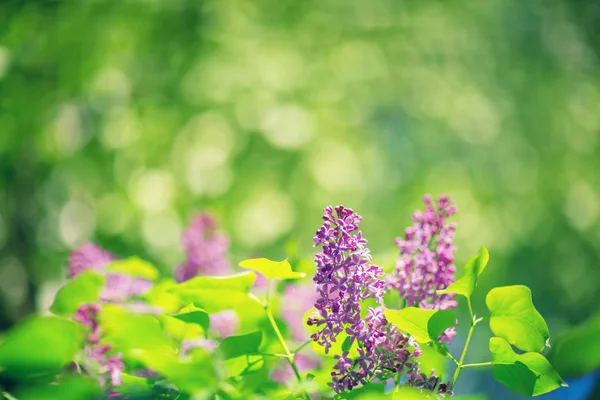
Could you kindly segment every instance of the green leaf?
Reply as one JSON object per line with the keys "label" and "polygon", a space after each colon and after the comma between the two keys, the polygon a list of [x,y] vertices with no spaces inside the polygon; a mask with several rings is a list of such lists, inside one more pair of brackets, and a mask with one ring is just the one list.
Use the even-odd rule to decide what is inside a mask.
{"label": "green leaf", "polygon": [[184,358],[169,354],[163,354],[158,356],[151,351],[140,351],[136,358],[147,366],[162,376],[169,379],[174,385],[182,391],[190,394],[200,390],[215,390],[218,383],[212,360],[209,353],[205,350],[201,348],[195,348],[190,351],[190,355]]}
{"label": "green leaf", "polygon": [[293,272],[291,266],[287,259],[280,262],[272,261],[265,258],[259,258],[255,259],[251,259],[245,260],[239,263],[242,268],[249,269],[260,273],[265,276],[268,280],[279,279],[299,279],[305,277],[306,274],[299,272]]}
{"label": "green leaf", "polygon": [[488,251],[485,247],[481,247],[478,256],[472,256],[468,263],[464,267],[463,275],[444,290],[437,291],[438,294],[442,294],[453,293],[462,295],[468,298],[472,295],[477,284],[478,278],[485,268],[489,260],[489,255]]}
{"label": "green leaf", "polygon": [[88,303],[92,303],[98,300],[99,294],[105,283],[105,277],[91,270],[86,270],[81,273],[71,280],[57,292],[53,303],[49,310],[55,314],[65,316],[73,315],[82,304]]}
{"label": "green leaf", "polygon": [[218,349],[226,360],[238,357],[243,355],[254,354],[258,353],[258,350],[262,342],[262,332],[258,331],[243,335],[226,337],[219,345]]}
{"label": "green leaf", "polygon": [[102,307],[99,316],[99,320],[103,333],[103,342],[107,342],[113,345],[114,351],[124,353],[126,357],[136,359],[137,355],[143,350],[152,352],[157,355],[166,354],[175,354],[172,341],[164,335],[161,325],[155,316],[151,315],[144,315],[129,313],[117,305],[107,304]]}
{"label": "green leaf", "polygon": [[429,310],[412,307],[408,307],[398,310],[385,309],[384,313],[388,321],[403,331],[414,337],[417,342],[424,343],[428,343],[437,339],[444,330],[454,325],[456,321],[454,313],[447,310]]}
{"label": "green leaf", "polygon": [[194,306],[195,305],[191,304],[182,309],[178,314],[173,315],[173,317],[178,319],[187,323],[192,323],[200,326],[203,328],[204,332],[208,331],[210,320],[208,313],[202,309]]}
{"label": "green leaf", "polygon": [[520,285],[493,288],[486,297],[486,303],[490,313],[490,327],[495,336],[499,336],[521,350],[538,352],[543,350],[549,338],[549,332],[545,321],[533,305],[531,291],[528,287]]}
{"label": "green leaf", "polygon": [[56,317],[33,317],[19,324],[9,331],[0,345],[0,369],[1,373],[17,378],[27,378],[34,375],[40,375],[48,373],[55,373],[72,361],[75,353],[80,347],[83,336],[79,324],[74,322]]}
{"label": "green leaf", "polygon": [[531,352],[520,354],[515,353],[508,342],[501,338],[495,337],[491,337],[489,347],[493,360],[493,370],[494,378],[509,388],[525,396],[535,396],[547,393],[560,387],[566,385],[558,373],[554,370],[549,362],[539,353]]}
{"label": "green leaf", "polygon": [[156,267],[149,263],[136,257],[131,257],[125,259],[113,261],[107,268],[107,272],[121,273],[135,277],[139,277],[155,281],[160,275]]}
{"label": "green leaf", "polygon": [[22,400],[82,400],[97,399],[101,395],[101,391],[98,382],[88,377],[80,376],[66,376],[61,378],[56,382],[45,385],[28,385],[18,389],[15,392],[15,398]]}
{"label": "green leaf", "polygon": [[122,384],[118,388],[119,394],[125,398],[129,399],[129,398],[138,400],[145,399],[149,400],[154,398],[152,395],[152,386],[148,382],[149,379],[131,375],[126,373],[122,373],[121,376],[122,380]]}
{"label": "green leaf", "polygon": [[457,321],[456,320],[456,316],[454,312],[449,310],[438,310],[430,319],[427,326],[429,337],[436,341],[443,333],[447,329],[455,325]]}
{"label": "green leaf", "polygon": [[175,313],[183,306],[183,303],[179,297],[169,292],[170,289],[177,286],[177,283],[171,279],[165,279],[156,283],[142,298],[150,305],[159,307],[166,312]]}
{"label": "green leaf", "polygon": [[352,346],[353,342],[352,337],[349,336],[343,341],[342,346],[342,352],[349,351]]}
{"label": "green leaf", "polygon": [[244,376],[248,374],[256,372],[264,367],[264,360],[263,356],[255,355],[245,355],[225,360],[223,364],[226,370],[228,377]]}
{"label": "green leaf", "polygon": [[599,313],[584,324],[569,331],[557,339],[549,355],[549,359],[554,368],[563,376],[568,377],[578,377],[600,368],[600,313]]}
{"label": "green leaf", "polygon": [[220,277],[210,277],[206,276],[196,277],[167,289],[168,292],[176,296],[185,304],[193,303],[195,305],[204,309],[210,314],[236,307],[251,301],[247,295],[256,278],[255,274],[248,272],[238,274]]}

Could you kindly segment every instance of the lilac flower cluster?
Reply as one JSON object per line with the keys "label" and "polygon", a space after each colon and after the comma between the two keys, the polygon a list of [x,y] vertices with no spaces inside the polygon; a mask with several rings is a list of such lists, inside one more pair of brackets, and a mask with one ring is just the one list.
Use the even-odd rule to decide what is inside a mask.
{"label": "lilac flower cluster", "polygon": [[381,304],[384,291],[383,270],[378,266],[371,264],[371,257],[365,245],[367,241],[358,230],[358,223],[363,219],[351,209],[339,206],[334,209],[329,206],[324,209],[323,224],[314,237],[314,247],[322,246],[322,250],[315,255],[317,270],[313,280],[316,284],[319,297],[315,303],[317,315],[310,318],[309,323],[322,328],[312,336],[313,340],[324,346],[327,353],[338,335],[345,329],[350,336],[357,337],[364,331],[365,325],[360,316],[362,301],[372,298]]}
{"label": "lilac flower cluster", "polygon": [[112,346],[99,344],[101,337],[101,331],[97,319],[98,314],[101,308],[101,303],[112,302],[123,302],[134,296],[145,294],[151,287],[153,282],[144,278],[134,277],[125,274],[106,272],[108,265],[115,260],[114,256],[97,245],[92,243],[85,243],[70,255],[69,261],[68,272],[71,277],[75,277],[81,273],[89,269],[105,274],[106,282],[100,293],[100,303],[81,305],[72,318],[90,329],[84,349],[85,356],[94,363],[99,370],[101,385],[106,383],[106,374],[110,379],[110,384],[114,387],[122,384],[121,373],[124,368],[121,354],[108,355]]}
{"label": "lilac flower cluster", "polygon": [[182,237],[182,244],[186,253],[186,261],[176,269],[175,274],[177,281],[182,282],[190,279],[198,275],[225,275],[231,272],[229,263],[227,257],[229,242],[227,236],[217,233],[215,220],[207,214],[202,213],[196,216],[192,221],[189,228],[185,231]]}
{"label": "lilac flower cluster", "polygon": [[363,385],[374,379],[382,382],[395,377],[401,372],[405,373],[410,383],[419,377],[419,362],[415,359],[421,355],[421,351],[417,343],[410,337],[403,334],[385,319],[382,309],[369,308],[365,320],[367,327],[357,339],[359,344],[357,347],[358,357],[353,359],[349,355],[349,351],[345,351],[342,355],[336,355],[337,363],[333,368],[331,385],[337,393],[350,390],[359,385]]}
{"label": "lilac flower cluster", "polygon": [[[446,310],[458,306],[453,294],[438,295],[436,291],[444,289],[455,280],[454,253],[456,249],[452,243],[455,235],[456,223],[446,223],[449,217],[456,213],[456,208],[448,196],[440,196],[435,206],[430,195],[425,195],[424,200],[426,207],[423,212],[418,211],[413,214],[414,225],[405,230],[405,238],[396,238],[396,243],[400,249],[400,255],[397,260],[395,270],[387,280],[388,288],[398,290],[402,298],[406,299],[408,306],[415,306],[426,309]],[[449,343],[455,334],[454,328],[450,328],[439,339]]]}
{"label": "lilac flower cluster", "polygon": [[373,264],[369,251],[365,246],[367,241],[358,230],[358,223],[363,219],[351,209],[339,205],[334,210],[330,205],[324,209],[323,224],[314,238],[315,247],[321,246],[322,250],[315,256],[317,270],[314,278],[319,296],[315,304],[316,313],[309,317],[308,325],[316,325],[320,329],[311,336],[312,340],[325,347],[325,352],[329,351],[333,343],[342,332],[346,334],[351,345],[357,344],[358,358],[351,358],[348,351],[336,356],[337,363],[332,374],[332,387],[338,393],[368,382],[373,379],[386,379],[390,374],[394,376],[403,371],[410,375],[416,376],[418,364],[412,361],[421,354],[417,344],[402,334],[392,325],[387,322],[380,307],[374,308],[368,307],[366,320],[361,319],[362,303],[368,299],[374,299],[381,307],[385,289],[384,274],[382,268]]}
{"label": "lilac flower cluster", "polygon": [[[152,282],[148,279],[137,277],[133,277],[126,274],[108,272],[106,274],[106,281],[99,298],[103,301],[120,301],[146,293],[152,286]],[[90,269],[104,274],[108,265],[116,259],[113,255],[108,252],[97,245],[92,243],[85,243],[71,254],[69,260],[68,272],[71,277],[75,277],[84,271]]]}
{"label": "lilac flower cluster", "polygon": [[100,375],[100,382],[103,386],[106,382],[106,374],[109,377],[111,386],[116,387],[122,384],[121,374],[125,367],[120,353],[111,355],[108,354],[112,346],[99,344],[101,336],[101,329],[98,323],[98,314],[101,309],[100,304],[86,304],[81,306],[73,316],[74,320],[89,328],[90,332],[87,337],[87,342],[84,347],[84,355],[98,365],[99,370],[97,371]]}

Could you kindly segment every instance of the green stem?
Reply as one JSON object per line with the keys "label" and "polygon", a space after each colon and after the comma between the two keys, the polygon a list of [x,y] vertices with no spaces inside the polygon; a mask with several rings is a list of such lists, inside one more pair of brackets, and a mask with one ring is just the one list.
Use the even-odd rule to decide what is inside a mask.
{"label": "green stem", "polygon": [[491,362],[485,362],[481,363],[477,363],[467,364],[462,365],[462,368],[476,367],[489,366],[493,365],[493,363]]}
{"label": "green stem", "polygon": [[456,359],[456,358],[451,355],[453,354],[448,353],[447,355],[454,363],[454,364],[458,366],[459,364],[459,363]]}
{"label": "green stem", "polygon": [[287,360],[288,356],[286,354],[268,353],[251,353],[247,355],[256,356],[274,357],[277,358],[286,358]]}
{"label": "green stem", "polygon": [[471,302],[469,297],[467,297],[467,303],[470,316],[471,320],[471,324],[463,351],[459,360],[457,367],[453,376],[450,388],[453,389],[456,382],[461,371],[464,366],[463,363],[471,340],[473,332],[475,327],[479,321],[475,319],[472,308]]}
{"label": "green stem", "polygon": [[[279,341],[284,350],[285,355],[299,383],[302,384],[303,381],[294,359],[294,354],[290,352],[289,348],[278,327],[276,322],[274,318],[269,304],[266,304],[264,308],[273,329],[274,330]],[[304,390],[303,395],[305,399],[310,400],[310,397],[306,391]]]}
{"label": "green stem", "polygon": [[301,351],[301,350],[312,342],[312,339],[309,339],[293,351],[293,354],[296,354]]}

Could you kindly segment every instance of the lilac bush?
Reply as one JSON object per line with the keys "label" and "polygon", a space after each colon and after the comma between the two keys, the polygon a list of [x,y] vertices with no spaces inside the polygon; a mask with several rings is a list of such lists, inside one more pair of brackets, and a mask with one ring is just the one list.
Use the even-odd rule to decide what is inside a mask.
{"label": "lilac bush", "polygon": [[[138,258],[119,259],[96,244],[86,242],[71,254],[67,268],[69,280],[59,291],[50,309],[56,316],[37,317],[15,328],[0,341],[0,384],[3,390],[18,392],[16,398],[58,400],[81,392],[81,398],[142,399],[220,398],[235,399],[258,398],[342,398],[372,392],[391,398],[443,398],[453,395],[458,377],[465,368],[492,368],[495,379],[524,396],[536,396],[558,388],[565,383],[541,353],[550,341],[547,325],[532,303],[530,289],[519,285],[494,288],[486,296],[487,320],[494,335],[489,343],[491,361],[469,364],[464,361],[475,327],[485,319],[474,314],[471,297],[490,257],[485,247],[465,265],[461,278],[456,278],[454,238],[457,224],[448,221],[457,209],[448,196],[424,197],[425,209],[414,214],[413,223],[396,242],[401,252],[389,275],[374,261],[359,226],[363,218],[347,206],[325,207],[322,223],[313,240],[316,251],[311,281],[290,283],[305,276],[292,268],[303,263],[258,258],[239,263],[244,270],[233,270],[228,262],[228,236],[216,229],[215,219],[207,214],[197,214],[181,238],[186,260],[168,275]],[[468,311],[468,333],[460,356],[453,356],[446,346],[455,335],[457,295],[465,298]],[[455,372],[428,370],[422,357],[425,351],[448,360]],[[392,291],[402,299],[400,309],[387,308],[383,298]],[[14,358],[15,354],[28,354],[31,348],[42,349],[39,357]],[[22,381],[33,382],[33,392],[20,393]]]}
{"label": "lilac bush", "polygon": [[[383,381],[404,373],[413,381],[419,376],[417,357],[422,353],[416,342],[400,332],[386,320],[382,310],[385,285],[383,269],[372,263],[372,258],[366,245],[367,241],[358,229],[358,225],[362,218],[351,209],[340,206],[333,208],[329,206],[324,209],[323,224],[317,231],[314,241],[315,247],[321,247],[321,251],[315,255],[317,270],[314,277],[319,297],[315,303],[316,312],[309,317],[307,324],[316,326],[319,330],[312,335],[312,340],[323,346],[327,353],[342,334],[346,335],[350,347],[356,342],[357,357],[350,357],[349,349],[335,356],[337,362],[332,373],[331,387],[338,393],[351,390],[355,387],[366,384],[374,379]],[[374,299],[376,307],[366,307],[366,318],[362,318],[363,303],[369,299]]]}

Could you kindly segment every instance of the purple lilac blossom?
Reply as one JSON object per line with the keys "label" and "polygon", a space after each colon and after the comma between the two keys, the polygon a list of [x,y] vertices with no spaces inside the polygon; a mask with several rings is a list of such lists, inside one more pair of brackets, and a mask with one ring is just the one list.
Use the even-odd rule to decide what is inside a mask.
{"label": "purple lilac blossom", "polygon": [[122,302],[128,300],[132,297],[144,294],[151,288],[152,282],[146,279],[118,273],[105,272],[110,263],[115,260],[114,256],[97,245],[92,243],[86,243],[72,253],[69,259],[69,276],[75,277],[82,272],[89,269],[105,274],[106,282],[100,293],[100,302],[93,304],[82,304],[73,316],[73,319],[90,329],[84,349],[84,354],[98,365],[101,376],[100,383],[104,386],[108,377],[113,388],[122,384],[121,373],[125,367],[122,361],[122,354],[107,355],[112,347],[108,345],[100,345],[101,331],[97,318],[102,303],[111,302]]}
{"label": "purple lilac blossom", "polygon": [[104,385],[108,377],[112,386],[118,386],[122,384],[121,374],[125,367],[122,358],[122,353],[110,355],[106,354],[112,349],[110,345],[100,345],[101,330],[98,321],[98,314],[102,307],[98,304],[83,304],[76,312],[73,317],[74,320],[89,328],[90,332],[87,337],[87,343],[84,347],[84,354],[99,365],[99,373],[101,374],[100,383]]}
{"label": "purple lilac blossom", "polygon": [[92,269],[98,271],[102,271],[115,259],[113,255],[106,251],[96,244],[87,242],[83,244],[76,250],[72,252],[69,258],[69,263],[68,270],[69,276],[74,277],[88,269]]}
{"label": "purple lilac blossom", "polygon": [[368,327],[358,339],[361,345],[357,347],[358,357],[353,359],[349,357],[348,350],[336,356],[337,364],[333,367],[331,387],[338,393],[349,390],[375,379],[382,382],[397,376],[399,371],[405,373],[410,383],[419,378],[419,364],[416,358],[421,355],[421,351],[414,339],[403,334],[385,319],[382,308],[374,309],[369,307],[365,322]]}
{"label": "purple lilac blossom", "polygon": [[76,250],[71,253],[69,260],[68,272],[71,277],[75,277],[85,270],[91,269],[97,272],[106,273],[106,282],[100,294],[101,301],[119,301],[126,300],[134,296],[144,295],[152,286],[152,282],[146,279],[118,273],[107,273],[106,270],[110,263],[117,259],[113,255],[94,243],[85,243]]}
{"label": "purple lilac blossom", "polygon": [[295,285],[287,285],[283,294],[282,308],[281,313],[284,320],[290,329],[293,337],[297,342],[304,342],[310,338],[308,333],[303,323],[303,318],[307,311],[312,307],[319,297],[314,285],[301,286]]}
{"label": "purple lilac blossom", "polygon": [[188,280],[198,275],[226,275],[230,273],[230,266],[227,256],[229,241],[227,236],[217,233],[215,221],[210,215],[202,213],[195,216],[189,227],[184,233],[182,237],[182,244],[186,253],[186,260],[183,265],[179,266],[175,272],[175,278],[180,282]]}
{"label": "purple lilac blossom", "polygon": [[[454,252],[456,248],[452,243],[455,235],[456,223],[447,223],[447,219],[456,213],[456,207],[448,196],[440,196],[435,206],[430,195],[425,195],[424,200],[426,207],[423,212],[416,211],[413,216],[414,224],[405,230],[405,239],[397,238],[396,243],[400,250],[400,255],[397,260],[395,270],[387,280],[388,287],[399,291],[401,297],[407,300],[407,306],[415,306],[426,309],[445,310],[455,308],[457,304],[453,294],[444,294],[440,295],[435,291],[444,289],[455,280]],[[449,343],[456,333],[453,327],[445,331],[440,340]]]}
{"label": "purple lilac blossom", "polygon": [[225,310],[220,312],[210,315],[210,329],[214,331],[218,336],[222,338],[227,337],[232,335],[239,324],[239,320],[238,316],[236,312],[232,310]]}
{"label": "purple lilac blossom", "polygon": [[125,274],[107,273],[106,276],[106,283],[100,294],[100,299],[104,301],[115,301],[124,300],[135,296],[139,296],[145,294],[151,289],[153,282],[147,279],[137,277],[133,277]]}
{"label": "purple lilac blossom", "polygon": [[[348,351],[335,356],[337,360],[330,385],[337,393],[352,389],[357,386],[365,384],[373,379],[385,380],[404,371],[410,378],[418,376],[418,363],[414,360],[421,352],[416,342],[401,333],[385,319],[382,309],[385,287],[384,274],[382,268],[373,264],[369,251],[365,246],[367,241],[358,230],[358,223],[363,219],[351,209],[339,205],[334,209],[329,206],[324,209],[323,224],[314,237],[315,247],[321,246],[321,251],[315,255],[317,269],[314,279],[319,297],[315,303],[316,312],[309,317],[307,324],[317,326],[318,331],[311,336],[312,340],[325,347],[326,354],[342,332],[349,337],[349,342],[353,345],[357,342],[358,357],[351,358]],[[368,308],[366,319],[361,319],[362,303],[368,299],[374,299],[378,306]]]}

